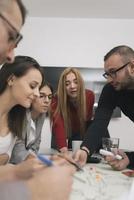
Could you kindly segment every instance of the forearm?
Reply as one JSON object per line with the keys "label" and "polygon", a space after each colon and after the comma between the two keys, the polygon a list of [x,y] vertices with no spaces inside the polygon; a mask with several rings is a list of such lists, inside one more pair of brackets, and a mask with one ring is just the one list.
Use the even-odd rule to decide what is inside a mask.
{"label": "forearm", "polygon": [[85,136],[82,146],[86,146],[90,151],[92,153],[100,148],[102,143],[102,137],[108,137],[107,130],[108,125],[114,109],[115,108],[117,104],[116,93],[114,89],[110,84],[106,84],[103,89],[99,100],[97,109],[95,113],[94,121],[93,122],[85,134]]}
{"label": "forearm", "polygon": [[107,129],[112,113],[112,109],[110,112],[110,110],[102,109],[103,110],[99,110],[98,113],[97,113],[95,118],[91,125],[86,132],[85,135],[83,142],[81,146],[83,146],[87,147],[90,151],[91,154],[98,150],[101,147],[102,143],[102,137],[109,137],[109,135]]}

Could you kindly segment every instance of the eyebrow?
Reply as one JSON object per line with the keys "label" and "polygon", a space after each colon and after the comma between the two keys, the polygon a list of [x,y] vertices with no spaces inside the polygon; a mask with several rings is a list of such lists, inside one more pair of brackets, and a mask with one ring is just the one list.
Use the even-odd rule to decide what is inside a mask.
{"label": "eyebrow", "polygon": [[29,83],[33,83],[37,85],[41,86],[41,84],[35,80],[33,80]]}
{"label": "eyebrow", "polygon": [[110,72],[116,70],[116,69],[112,67],[107,70],[104,71],[106,72]]}
{"label": "eyebrow", "polygon": [[53,94],[51,93],[47,94],[44,92],[40,92],[40,94],[51,95]]}
{"label": "eyebrow", "polygon": [[[77,78],[76,78],[72,80],[73,81],[77,81]],[[66,82],[71,82],[70,80],[66,80]]]}

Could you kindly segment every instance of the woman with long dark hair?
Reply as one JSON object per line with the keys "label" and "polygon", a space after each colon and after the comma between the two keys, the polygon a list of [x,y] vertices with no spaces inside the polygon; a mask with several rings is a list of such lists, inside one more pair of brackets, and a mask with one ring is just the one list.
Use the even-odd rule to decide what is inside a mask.
{"label": "woman with long dark hair", "polygon": [[26,111],[27,110],[25,109],[30,107],[33,100],[38,96],[39,96],[39,87],[41,86],[43,79],[43,74],[39,64],[38,65],[37,61],[30,57],[24,56],[17,56],[16,55],[15,60],[12,64],[4,64],[1,69],[0,72],[0,164],[6,164],[8,161],[10,157],[16,138],[22,138],[22,133]]}

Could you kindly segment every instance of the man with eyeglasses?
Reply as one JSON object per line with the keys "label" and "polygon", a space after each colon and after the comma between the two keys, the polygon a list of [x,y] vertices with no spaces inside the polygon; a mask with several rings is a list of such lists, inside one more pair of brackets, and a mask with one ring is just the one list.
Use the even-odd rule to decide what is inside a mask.
{"label": "man with eyeglasses", "polygon": [[[75,160],[80,162],[83,166],[86,162],[87,156],[90,155],[100,148],[102,143],[102,137],[106,137],[106,131],[113,112],[114,108],[119,107],[124,114],[132,121],[134,122],[134,50],[127,46],[117,46],[111,50],[105,55],[104,60],[104,68],[105,72],[103,75],[107,80],[108,83],[104,86],[99,100],[98,107],[95,114],[94,120],[92,124],[89,128],[85,135],[85,137],[80,150],[76,151]],[[114,168],[118,169],[123,169],[129,165],[134,168],[134,153],[128,153],[127,155],[123,152],[119,152],[123,158],[122,161],[114,160],[108,157],[109,162]]]}
{"label": "man with eyeglasses", "polygon": [[21,39],[22,39],[22,35],[20,34],[20,30],[25,21],[26,14],[26,10],[24,6],[21,1],[22,0],[1,0],[0,3],[0,64],[2,64],[4,62],[13,62],[14,58],[14,49],[18,44]]}
{"label": "man with eyeglasses", "polygon": [[[11,199],[16,200],[31,200],[56,199],[60,200],[64,199],[68,199],[69,193],[71,189],[72,180],[72,176],[75,170],[70,166],[60,166],[43,169],[44,167],[43,165],[41,173],[37,169],[37,160],[35,163],[26,161],[21,164],[14,166],[8,165],[0,166],[0,199],[5,200]],[[20,30],[25,21],[26,14],[26,10],[21,0],[0,0],[0,64],[7,62],[14,62],[14,49],[18,44],[22,38],[22,35],[20,34]],[[37,170],[35,176],[32,176],[35,169]],[[51,192],[50,187],[53,187],[52,191]]]}

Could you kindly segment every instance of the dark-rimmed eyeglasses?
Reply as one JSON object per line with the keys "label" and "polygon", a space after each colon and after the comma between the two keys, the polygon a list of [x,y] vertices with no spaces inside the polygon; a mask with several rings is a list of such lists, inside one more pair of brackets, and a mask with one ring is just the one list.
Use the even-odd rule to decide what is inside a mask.
{"label": "dark-rimmed eyeglasses", "polygon": [[17,46],[19,42],[23,39],[23,37],[13,25],[0,13],[0,17],[14,30],[15,33],[16,31],[16,36],[12,37],[13,41],[14,39],[15,46]]}
{"label": "dark-rimmed eyeglasses", "polygon": [[53,95],[51,94],[47,95],[43,93],[44,94],[40,94],[40,99],[46,100],[47,96],[48,98],[48,100],[52,100]]}
{"label": "dark-rimmed eyeglasses", "polygon": [[107,77],[115,78],[118,71],[119,71],[126,67],[130,62],[128,62],[119,68],[115,70],[109,72],[105,72],[103,75],[104,78],[107,79],[109,78]]}

